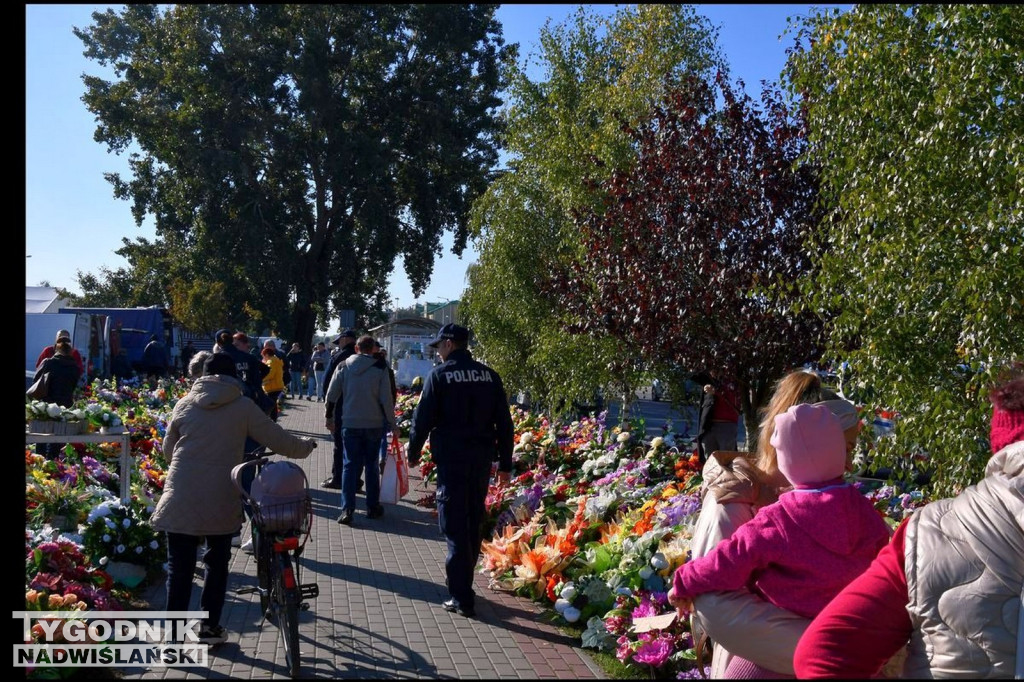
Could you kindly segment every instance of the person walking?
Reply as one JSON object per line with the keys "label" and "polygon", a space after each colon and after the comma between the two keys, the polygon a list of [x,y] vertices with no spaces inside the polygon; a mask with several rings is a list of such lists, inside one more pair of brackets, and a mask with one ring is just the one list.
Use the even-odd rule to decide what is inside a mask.
{"label": "person walking", "polygon": [[[840,422],[825,405],[798,404],[776,417],[771,442],[776,449],[779,469],[795,489],[781,495],[776,503],[763,507],[756,515],[706,555],[686,562],[676,570],[668,599],[677,608],[681,617],[692,611],[692,597],[706,592],[739,590],[747,587],[774,605],[810,619],[817,615],[833,597],[867,568],[890,538],[888,526],[867,498],[843,479],[847,458],[843,430]],[[773,672],[737,655],[726,670],[726,677],[736,679],[762,679],[776,676]]]}
{"label": "person walking", "polygon": [[302,350],[299,342],[294,342],[287,354],[286,359],[286,368],[288,372],[288,398],[301,398],[302,392],[301,382],[302,380],[302,375],[308,361],[306,355]]}
{"label": "person walking", "polygon": [[262,386],[273,405],[270,415],[271,419],[276,422],[279,414],[278,401],[285,389],[283,376],[284,366],[272,347],[264,346],[261,350],[262,362],[269,367],[269,371],[262,381]]}
{"label": "person walking", "polygon": [[330,354],[324,342],[318,342],[314,350],[311,354],[307,369],[307,375],[313,377],[313,380],[308,381],[308,388],[307,397],[310,401],[315,394],[317,402],[323,402],[327,387],[324,384],[324,378],[327,367],[330,361]]}
{"label": "person walking", "polygon": [[168,360],[166,348],[157,335],[152,335],[149,341],[143,350],[142,361],[142,366],[148,382],[152,385],[156,384],[158,380],[167,376],[168,364]]}
{"label": "person walking", "polygon": [[207,543],[202,559],[206,570],[199,607],[209,615],[200,626],[200,642],[213,645],[226,641],[226,632],[220,621],[226,596],[231,540],[242,524],[242,507],[231,479],[231,469],[243,461],[245,441],[252,439],[289,458],[306,458],[315,447],[316,440],[296,437],[275,423],[251,401],[243,397],[243,385],[237,378],[236,365],[226,353],[214,353],[206,360],[202,376],[195,380],[188,394],[175,404],[163,442],[163,453],[169,464],[164,489],[151,518],[152,527],[167,534],[168,567],[166,611],[188,611],[191,596],[197,549],[202,539]]}
{"label": "person walking", "polygon": [[[342,473],[344,465],[344,444],[341,436],[342,430],[341,420],[343,411],[336,408],[333,412],[334,418],[334,427],[331,431],[334,443],[332,455],[332,467],[331,476],[320,483],[322,487],[330,489],[342,489]],[[354,330],[347,329],[336,337],[331,343],[338,348],[332,355],[324,376],[325,385],[329,386],[338,367],[354,354],[357,336]]]}
{"label": "person walking", "polygon": [[[66,408],[72,407],[74,400],[74,392],[81,376],[81,371],[72,354],[73,349],[69,338],[60,336],[54,345],[55,351],[53,355],[43,360],[37,369],[33,379],[33,383],[46,375],[47,384],[45,402],[54,403]],[[44,443],[43,448],[43,453],[49,460],[59,456],[65,447],[65,443]]]}
{"label": "person walking", "polygon": [[[38,369],[45,359],[55,356],[57,345],[61,340],[65,340],[71,344],[71,336],[69,330],[61,329],[57,331],[54,344],[44,347],[37,358],[35,366]],[[85,370],[82,358],[78,350],[72,346],[71,347],[71,356],[75,362],[78,368],[81,377]]]}
{"label": "person walking", "polygon": [[856,679],[876,678],[892,657],[902,658],[902,671],[893,671],[896,676],[912,679],[955,677],[967,679],[1000,678],[1024,679],[1024,608],[1021,589],[1024,582],[1024,367],[1016,367],[999,380],[989,395],[993,406],[990,433],[991,454],[983,479],[952,498],[930,502],[902,523],[889,544],[862,575],[848,585],[814,618],[796,647],[794,658],[795,673],[802,679],[822,677]]}
{"label": "person walking", "polygon": [[728,451],[735,451],[737,447],[738,423],[740,415],[736,393],[728,382],[722,381],[712,372],[705,372],[697,377],[702,380],[703,385],[702,389],[703,393],[698,424],[698,453],[701,466],[706,463],[712,452],[717,450]]}
{"label": "person walking", "polygon": [[408,452],[410,466],[416,465],[428,436],[437,472],[437,502],[439,526],[447,541],[446,574],[450,598],[443,603],[443,609],[469,617],[475,616],[475,596],[472,585],[474,570],[480,551],[486,496],[494,459],[498,461],[498,484],[508,484],[512,468],[513,428],[507,396],[498,372],[473,359],[468,347],[469,329],[456,324],[446,324],[439,329],[437,336],[429,345],[440,355],[442,362],[427,375],[419,403],[414,412]]}
{"label": "person walking", "polygon": [[[394,371],[388,364],[386,351],[382,346],[379,341],[374,340],[373,355],[378,365],[388,371],[390,383],[392,400],[393,404],[397,404],[397,385]],[[379,455],[379,465],[381,472],[383,472],[390,442],[387,432],[381,441]]]}
{"label": "person walking", "polygon": [[[373,519],[383,515],[384,510],[380,502],[380,474],[378,466],[378,449],[386,427],[396,439],[401,435],[396,424],[388,374],[373,356],[373,339],[369,336],[361,336],[357,342],[357,353],[348,358],[337,370],[329,385],[326,402],[326,425],[329,431],[334,431],[336,424],[334,417],[335,405],[341,403],[342,411],[340,436],[344,444],[344,459],[342,471],[342,495],[341,514],[338,518],[339,523],[351,526],[355,506],[356,480],[365,474],[367,517]],[[334,432],[336,441],[340,434]]]}
{"label": "person walking", "polygon": [[181,350],[180,356],[181,368],[181,372],[183,376],[188,377],[189,371],[189,366],[192,358],[197,351],[191,339],[189,339]]}

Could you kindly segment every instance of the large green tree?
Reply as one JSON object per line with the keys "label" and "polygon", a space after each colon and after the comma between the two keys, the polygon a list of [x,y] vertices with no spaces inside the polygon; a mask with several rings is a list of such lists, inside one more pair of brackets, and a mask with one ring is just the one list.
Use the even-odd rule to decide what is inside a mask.
{"label": "large green tree", "polygon": [[484,190],[495,157],[496,111],[502,80],[499,66],[506,53],[493,5],[420,4],[334,5],[212,5],[130,5],[120,12],[93,13],[94,25],[76,31],[89,57],[114,69],[113,81],[85,75],[85,106],[98,117],[95,138],[115,153],[130,152],[131,178],[109,175],[116,196],[131,201],[136,222],[153,218],[158,239],[169,244],[165,268],[181,281],[223,282],[233,315],[249,315],[256,326],[269,326],[305,343],[341,309],[353,309],[367,322],[386,308],[388,279],[399,256],[416,294],[428,285],[442,234],[453,232],[453,251],[461,253],[468,237],[467,216],[471,202]]}
{"label": "large green tree", "polygon": [[538,80],[531,79],[525,62],[510,68],[509,104],[503,115],[507,130],[502,142],[509,157],[507,168],[474,207],[473,218],[480,263],[469,272],[469,286],[459,309],[472,326],[486,358],[502,374],[509,389],[530,391],[534,398],[555,407],[575,402],[592,404],[594,387],[609,386],[628,396],[649,366],[640,350],[606,334],[568,335],[565,330],[580,320],[543,291],[554,273],[579,254],[580,245],[573,212],[599,203],[593,182],[610,169],[628,167],[637,152],[621,128],[621,120],[636,120],[660,99],[666,83],[690,74],[706,78],[725,65],[715,45],[716,30],[689,5],[640,5],[623,8],[607,19],[582,8],[564,23],[541,29],[539,54],[527,56],[544,75]]}
{"label": "large green tree", "polygon": [[1014,5],[858,5],[850,12],[816,14],[803,21],[787,69],[788,84],[806,103],[810,133],[808,157],[821,165],[823,204],[831,213],[821,234],[815,307],[837,313],[830,330],[833,353],[851,362],[857,384],[869,388],[872,405],[899,410],[895,436],[880,443],[880,463],[900,463],[907,455],[930,456],[940,492],[952,492],[980,478],[989,453],[987,437],[990,409],[985,396],[995,370],[1024,351],[1024,61],[1024,12]]}

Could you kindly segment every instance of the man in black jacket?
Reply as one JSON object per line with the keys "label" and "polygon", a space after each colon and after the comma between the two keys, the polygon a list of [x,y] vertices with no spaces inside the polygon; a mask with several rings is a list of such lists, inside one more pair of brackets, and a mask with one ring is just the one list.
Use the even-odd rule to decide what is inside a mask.
{"label": "man in black jacket", "polygon": [[[320,483],[323,487],[331,489],[340,489],[344,462],[344,445],[341,437],[342,429],[342,410],[339,404],[333,412],[335,429],[334,433],[332,475]],[[340,365],[344,364],[346,360],[354,354],[357,335],[353,329],[347,329],[338,336],[331,342],[339,347],[337,352],[332,355],[324,377],[324,387],[329,386],[334,373]],[[360,478],[359,489],[362,483]]]}
{"label": "man in black jacket", "polygon": [[432,455],[437,468],[437,501],[439,525],[447,540],[446,574],[450,598],[442,605],[447,610],[468,617],[475,615],[473,576],[482,540],[481,527],[485,512],[485,502],[493,461],[498,460],[498,483],[508,484],[512,467],[513,429],[508,400],[499,375],[492,369],[473,359],[467,348],[469,330],[456,324],[446,324],[439,330],[437,338],[429,345],[437,350],[443,362],[428,374],[414,415],[409,444],[409,465],[418,463],[423,446],[429,435]]}

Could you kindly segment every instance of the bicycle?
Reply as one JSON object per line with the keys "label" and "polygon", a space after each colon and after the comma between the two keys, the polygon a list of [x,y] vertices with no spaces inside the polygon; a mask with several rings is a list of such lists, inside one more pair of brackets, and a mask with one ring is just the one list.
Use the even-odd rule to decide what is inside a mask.
{"label": "bicycle", "polygon": [[289,675],[296,678],[299,674],[300,664],[298,626],[298,612],[309,608],[307,601],[320,595],[317,583],[302,584],[300,558],[311,528],[312,504],[304,474],[305,494],[302,499],[281,503],[262,503],[246,492],[241,481],[241,474],[247,467],[255,466],[257,478],[269,460],[268,456],[262,456],[233,467],[232,480],[245,501],[251,505],[252,513],[251,521],[253,549],[257,565],[257,586],[237,590],[236,594],[259,593],[262,615],[259,627],[267,620],[274,622],[281,633]]}

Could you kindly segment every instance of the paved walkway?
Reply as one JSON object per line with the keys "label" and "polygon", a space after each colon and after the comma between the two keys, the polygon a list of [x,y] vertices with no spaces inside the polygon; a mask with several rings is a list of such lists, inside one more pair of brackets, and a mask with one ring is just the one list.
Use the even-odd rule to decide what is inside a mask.
{"label": "paved walkway", "polygon": [[[302,678],[428,678],[432,679],[561,678],[591,679],[605,677],[575,639],[568,637],[544,621],[542,608],[530,601],[487,589],[485,576],[477,574],[477,617],[471,620],[442,610],[441,602],[448,597],[444,582],[445,544],[432,511],[413,504],[427,491],[414,468],[408,494],[398,505],[386,505],[385,517],[371,520],[365,517],[365,499],[359,494],[354,524],[348,528],[337,523],[340,492],[321,488],[319,483],[330,474],[332,443],[323,425],[323,403],[291,400],[279,423],[297,435],[316,437],[321,441],[308,459],[299,461],[310,479],[315,517],[303,557],[301,583],[317,582],[321,593],[299,617]],[[229,641],[211,649],[210,669],[158,668],[126,670],[125,679],[262,679],[287,677],[279,633],[271,622],[261,626],[257,594],[236,595],[235,590],[255,584],[255,563],[252,555],[234,550],[222,624],[229,630]],[[164,607],[164,588],[158,584],[146,596],[154,610]],[[191,608],[198,611],[201,577],[197,576]]]}

